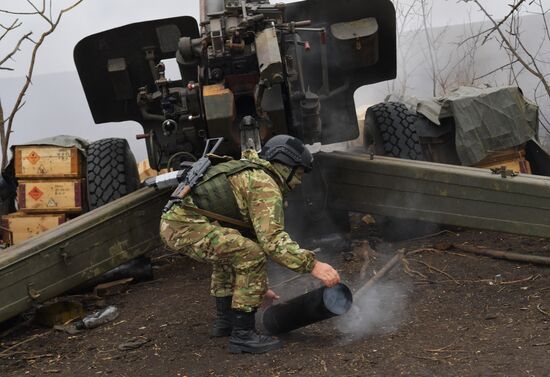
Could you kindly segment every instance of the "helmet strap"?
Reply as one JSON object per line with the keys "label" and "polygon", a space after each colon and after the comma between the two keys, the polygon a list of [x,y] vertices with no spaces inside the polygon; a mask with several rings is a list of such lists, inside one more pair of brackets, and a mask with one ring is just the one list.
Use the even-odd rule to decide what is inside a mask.
{"label": "helmet strap", "polygon": [[288,186],[289,185],[296,172],[298,168],[297,166],[294,166],[291,171],[285,182]]}

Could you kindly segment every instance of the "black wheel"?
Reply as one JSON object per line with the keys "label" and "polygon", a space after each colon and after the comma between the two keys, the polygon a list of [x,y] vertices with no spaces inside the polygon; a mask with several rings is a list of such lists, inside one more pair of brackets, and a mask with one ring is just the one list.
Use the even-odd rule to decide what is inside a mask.
{"label": "black wheel", "polygon": [[374,147],[374,152],[381,155],[416,160],[424,160],[423,155],[422,148],[417,134],[414,125],[417,119],[417,115],[408,110],[404,104],[396,102],[385,102],[368,108],[365,117],[364,130],[365,146],[370,148]]}
{"label": "black wheel", "polygon": [[138,171],[135,159],[126,140],[118,138],[100,139],[90,144],[87,151],[87,177],[88,205],[90,210],[97,208],[132,192],[139,188],[140,184]]}
{"label": "black wheel", "polygon": [[[364,130],[365,146],[378,155],[414,160],[425,160],[419,138],[415,129],[415,123],[419,116],[409,110],[404,104],[396,102],[384,102],[368,108],[365,117]],[[405,219],[382,216],[374,216],[381,231],[382,237],[388,240],[404,240],[435,232],[440,228],[437,224],[411,219]]]}

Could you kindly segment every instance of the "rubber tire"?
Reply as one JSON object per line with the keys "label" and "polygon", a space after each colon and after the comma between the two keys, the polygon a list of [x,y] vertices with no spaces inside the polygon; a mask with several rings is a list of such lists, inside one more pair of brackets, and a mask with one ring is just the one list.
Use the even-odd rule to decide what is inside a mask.
{"label": "rubber tire", "polygon": [[[413,160],[425,160],[420,142],[414,126],[418,116],[410,111],[404,104],[396,102],[384,102],[368,108],[365,117],[364,129],[365,147],[373,149],[374,154]],[[380,228],[382,237],[387,240],[397,241],[413,238],[438,231],[440,226],[433,223],[412,219],[404,219],[385,216],[375,216],[376,222]]]}
{"label": "rubber tire", "polygon": [[404,104],[396,102],[384,102],[368,108],[365,117],[364,130],[365,146],[374,145],[374,153],[386,156],[415,160],[424,160],[422,149],[419,139],[414,126],[418,116],[407,109]]}
{"label": "rubber tire", "polygon": [[134,155],[131,151],[126,139],[116,138],[108,138],[96,141],[90,144],[87,151],[87,182],[88,204],[89,209],[92,210],[124,196],[138,189],[140,185],[139,175]]}

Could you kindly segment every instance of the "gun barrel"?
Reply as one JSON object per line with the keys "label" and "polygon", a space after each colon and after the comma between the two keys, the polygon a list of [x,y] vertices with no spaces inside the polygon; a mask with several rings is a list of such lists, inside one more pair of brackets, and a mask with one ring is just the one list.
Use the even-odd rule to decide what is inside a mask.
{"label": "gun barrel", "polygon": [[225,7],[225,3],[224,0],[200,0],[200,20],[202,24],[208,21],[207,15],[213,13],[218,13],[223,11]]}
{"label": "gun barrel", "polygon": [[203,23],[206,21],[206,0],[200,0],[199,6],[200,10],[200,22]]}
{"label": "gun barrel", "polygon": [[161,174],[157,176],[148,178],[145,181],[145,185],[149,187],[154,187],[157,189],[164,189],[164,188],[177,186],[181,177],[181,171],[172,171],[172,172]]}

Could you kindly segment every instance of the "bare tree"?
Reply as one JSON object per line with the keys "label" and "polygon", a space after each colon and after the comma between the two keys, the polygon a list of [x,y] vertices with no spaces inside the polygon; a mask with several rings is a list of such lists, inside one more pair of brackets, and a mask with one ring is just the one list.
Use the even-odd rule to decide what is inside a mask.
{"label": "bare tree", "polygon": [[[493,39],[497,41],[501,49],[505,51],[508,57],[508,61],[484,74],[480,77],[486,77],[498,71],[506,70],[508,84],[514,84],[520,86],[520,75],[524,74],[529,75],[536,80],[537,84],[531,98],[543,109],[550,107],[550,32],[549,21],[550,7],[544,4],[544,0],[512,0],[509,11],[502,20],[496,20],[487,10],[483,0],[460,0],[466,3],[473,3],[485,16],[491,26],[481,33],[483,37],[481,43],[483,45]],[[541,18],[543,26],[542,35],[538,44],[533,45],[533,39],[528,37],[523,33],[521,19],[527,15],[535,15]],[[540,124],[550,134],[550,114],[543,110],[540,113]]]}
{"label": "bare tree", "polygon": [[[419,0],[420,2],[421,15],[423,30],[425,36],[427,49],[426,48],[429,59],[430,65],[430,74],[432,81],[432,96],[436,97],[437,81],[437,73],[439,70],[439,64],[437,54],[435,50],[435,40],[439,38],[433,35],[433,29],[431,26],[432,3],[428,4],[428,0]],[[441,36],[441,33],[438,35]]]}
{"label": "bare tree", "polygon": [[[452,42],[449,26],[439,27],[433,27],[432,16],[433,0],[395,0],[397,24],[398,63],[398,77],[388,87],[389,92],[402,96],[407,96],[410,89],[409,78],[415,75],[419,76],[419,70],[423,69],[429,78],[423,83],[429,83],[431,96],[446,94],[449,90],[461,85],[472,85],[475,75],[475,66],[474,62],[477,53],[478,39],[475,35],[480,33],[479,24],[465,23],[462,36],[469,36],[466,41]],[[422,61],[422,64],[411,65],[411,61]],[[422,54],[424,58],[420,57],[415,54]]]}
{"label": "bare tree", "polygon": [[[423,83],[429,84],[432,96],[446,94],[449,90],[461,85],[516,85],[523,88],[527,97],[533,99],[540,107],[540,124],[546,131],[550,130],[550,9],[549,0],[511,0],[508,11],[502,19],[495,19],[484,6],[493,0],[458,0],[468,4],[471,10],[478,10],[486,17],[484,22],[465,22],[462,34],[457,36],[455,27],[450,30],[446,27],[434,28],[432,22],[432,0],[395,0],[397,26],[399,69],[398,78],[387,87],[392,93],[407,95],[410,88],[410,77],[418,74],[419,67],[424,67],[427,78]],[[533,16],[540,17],[543,26],[541,30],[534,31],[532,27]],[[413,55],[419,52],[425,54],[422,64],[411,65],[411,61],[421,61]],[[480,64],[480,60],[489,56],[493,57],[489,64]],[[523,16],[531,16],[528,26]],[[451,43],[452,37],[457,41]]]}
{"label": "bare tree", "polygon": [[395,0],[394,5],[396,12],[396,34],[398,67],[398,78],[388,83],[388,92],[404,95],[409,91],[408,82],[408,78],[413,74],[416,67],[409,71],[410,67],[407,63],[413,59],[415,54],[419,53],[414,43],[416,41],[421,30],[418,24],[419,0]]}
{"label": "bare tree", "polygon": [[30,44],[32,48],[23,84],[16,96],[15,102],[11,108],[4,111],[0,98],[0,144],[2,155],[2,170],[6,167],[8,160],[8,155],[10,136],[13,130],[14,120],[17,113],[25,104],[25,96],[32,80],[37,54],[45,39],[56,30],[61,20],[63,15],[73,9],[84,0],[76,0],[70,5],[56,12],[53,11],[53,0],[26,0],[27,10],[20,10],[0,9],[0,13],[12,18],[12,20],[6,25],[0,24],[0,45],[5,46],[8,42],[8,37],[24,28],[24,23],[22,20],[31,17],[39,17],[45,21],[47,25],[47,29],[39,34],[38,38],[33,39],[33,31],[25,31],[16,36],[15,41],[12,48],[7,47],[5,56],[0,56],[0,70],[10,71],[14,70],[8,65],[22,49],[26,45]]}

